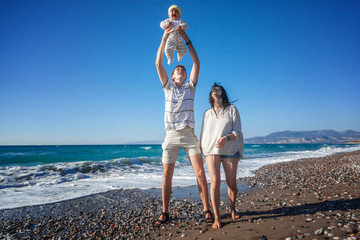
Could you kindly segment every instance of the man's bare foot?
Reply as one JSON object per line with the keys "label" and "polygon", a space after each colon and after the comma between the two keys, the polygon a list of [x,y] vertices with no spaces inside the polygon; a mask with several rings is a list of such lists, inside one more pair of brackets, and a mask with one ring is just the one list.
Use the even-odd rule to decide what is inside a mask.
{"label": "man's bare foot", "polygon": [[159,219],[155,222],[155,225],[159,225],[167,223],[169,220],[169,213],[164,212],[160,215]]}
{"label": "man's bare foot", "polygon": [[205,214],[205,218],[207,223],[213,223],[214,221],[214,217],[211,211],[209,210],[208,210],[204,212]]}
{"label": "man's bare foot", "polygon": [[236,220],[240,218],[240,215],[235,212],[237,211],[233,211],[231,212],[232,218],[232,220]]}
{"label": "man's bare foot", "polygon": [[211,226],[215,229],[220,229],[221,227],[221,223],[219,219],[215,219],[213,225]]}

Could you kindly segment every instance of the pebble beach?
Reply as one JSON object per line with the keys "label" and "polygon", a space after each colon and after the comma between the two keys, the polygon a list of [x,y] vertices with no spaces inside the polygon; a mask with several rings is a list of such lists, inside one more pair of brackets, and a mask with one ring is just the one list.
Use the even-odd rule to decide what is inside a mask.
{"label": "pebble beach", "polygon": [[226,200],[221,203],[222,229],[215,230],[204,221],[203,208],[201,202],[188,196],[197,194],[197,187],[193,187],[193,191],[172,199],[170,204],[171,208],[170,213],[171,221],[161,226],[155,226],[154,222],[161,213],[161,192],[156,193],[138,190],[115,190],[99,194],[55,203],[2,210],[0,212],[0,239],[208,239],[284,239],[288,240],[301,238],[310,239],[340,239],[355,240],[360,238],[360,150],[355,152],[341,153],[319,158],[310,158],[268,165],[256,171],[254,177],[239,179],[239,184],[245,184],[251,187],[239,191],[237,201],[237,209],[241,217],[235,221],[231,221],[229,206]]}

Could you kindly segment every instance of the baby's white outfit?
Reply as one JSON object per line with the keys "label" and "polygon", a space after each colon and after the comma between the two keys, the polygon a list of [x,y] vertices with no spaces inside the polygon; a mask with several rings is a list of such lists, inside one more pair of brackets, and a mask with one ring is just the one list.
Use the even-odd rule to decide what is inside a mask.
{"label": "baby's white outfit", "polygon": [[188,25],[185,21],[181,19],[175,20],[168,18],[160,23],[160,28],[165,29],[169,24],[169,22],[172,22],[173,27],[174,31],[170,33],[165,45],[165,55],[167,56],[169,65],[173,63],[174,59],[174,53],[175,49],[177,51],[178,61],[180,62],[187,52],[187,50],[185,46],[184,40],[176,29],[176,26],[180,25],[183,30],[185,31],[187,30],[189,26]]}

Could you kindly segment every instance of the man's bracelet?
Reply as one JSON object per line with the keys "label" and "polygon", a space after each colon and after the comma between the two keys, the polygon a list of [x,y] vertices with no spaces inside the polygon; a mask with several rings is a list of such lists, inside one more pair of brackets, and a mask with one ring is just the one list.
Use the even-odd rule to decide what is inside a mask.
{"label": "man's bracelet", "polygon": [[186,45],[192,44],[192,41],[190,39],[187,43],[186,41]]}

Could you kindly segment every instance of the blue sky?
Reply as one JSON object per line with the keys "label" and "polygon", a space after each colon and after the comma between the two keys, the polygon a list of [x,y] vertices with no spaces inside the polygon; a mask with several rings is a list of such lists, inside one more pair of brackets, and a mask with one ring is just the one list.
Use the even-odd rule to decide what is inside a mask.
{"label": "blue sky", "polygon": [[[349,129],[360,131],[360,0],[314,0],[182,1],[153,1],[135,0],[109,1],[69,0],[35,1],[0,1],[0,128],[0,145],[15,144],[117,144],[139,141],[162,140],[165,134],[163,121],[164,109],[164,94],[155,69],[155,57],[163,32],[159,25],[167,16],[167,8],[173,4],[179,5],[182,11],[182,17],[189,25],[188,34],[200,58],[201,67],[195,102],[196,134],[200,131],[203,113],[209,107],[208,96],[212,84],[216,81],[223,85],[240,112],[245,138],[263,136],[276,131],[333,129],[339,131]],[[192,62],[188,53],[182,62],[190,71]],[[164,64],[169,74],[178,61],[168,67],[164,59]]]}

